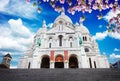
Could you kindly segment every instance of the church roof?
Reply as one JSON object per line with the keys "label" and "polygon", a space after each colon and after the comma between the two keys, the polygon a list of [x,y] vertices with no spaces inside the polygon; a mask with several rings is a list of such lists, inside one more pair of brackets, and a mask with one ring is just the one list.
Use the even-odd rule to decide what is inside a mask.
{"label": "church roof", "polygon": [[62,19],[66,21],[67,22],[71,23],[72,25],[72,20],[66,15],[65,14],[63,11],[60,16],[58,16],[55,20],[55,22],[59,20],[60,19]]}
{"label": "church roof", "polygon": [[90,33],[88,29],[86,29],[88,28],[84,26],[83,23],[80,23],[80,26],[77,22],[75,25],[76,29],[76,31],[78,31],[82,33],[83,34],[84,33],[88,33],[89,34]]}
{"label": "church roof", "polygon": [[5,57],[7,57],[12,58],[10,54],[9,53],[4,56]]}
{"label": "church roof", "polygon": [[88,29],[81,23],[80,26],[81,32],[84,33],[90,33]]}

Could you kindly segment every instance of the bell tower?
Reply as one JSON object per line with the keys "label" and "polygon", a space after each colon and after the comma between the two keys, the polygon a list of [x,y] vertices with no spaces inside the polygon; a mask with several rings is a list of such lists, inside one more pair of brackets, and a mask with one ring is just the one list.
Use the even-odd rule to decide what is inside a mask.
{"label": "bell tower", "polygon": [[9,53],[4,56],[3,57],[2,63],[0,64],[0,68],[10,68],[10,63],[12,58],[10,54]]}

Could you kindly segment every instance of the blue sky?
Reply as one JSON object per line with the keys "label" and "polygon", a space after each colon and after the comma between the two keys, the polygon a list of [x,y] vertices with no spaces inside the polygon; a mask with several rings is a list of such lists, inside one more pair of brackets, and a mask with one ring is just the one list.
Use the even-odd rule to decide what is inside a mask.
{"label": "blue sky", "polygon": [[[47,3],[42,3],[39,7],[42,9],[40,14],[37,11],[37,6],[34,7],[32,3],[26,3],[26,1],[24,0],[0,0],[0,63],[2,59],[2,56],[9,52],[13,58],[11,64],[11,68],[15,68],[17,67],[19,58],[24,56],[25,52],[27,51],[31,44],[33,39],[32,39],[37,31],[42,25],[42,21],[45,20],[49,29],[51,25],[52,25],[56,17],[60,15],[61,14],[57,12],[46,2]],[[97,10],[93,10],[92,13],[87,13],[89,12],[84,13],[84,15],[86,18],[86,19],[83,23],[89,30],[91,34],[91,35],[97,42],[99,46],[100,52],[102,54],[106,54],[110,63],[113,63],[120,59],[120,34],[118,33],[108,33],[106,27],[110,18],[117,15],[119,12],[120,14],[120,10],[119,10],[114,13],[110,10],[112,9],[106,9],[108,10],[104,10],[101,12],[103,16],[103,18],[99,20],[98,21],[97,15],[100,14],[100,12]],[[61,6],[65,7],[65,14],[69,16],[72,20],[74,25],[77,21],[79,23],[80,18],[82,15],[82,13],[81,12],[77,12],[73,15],[67,12],[66,8],[66,4]]]}

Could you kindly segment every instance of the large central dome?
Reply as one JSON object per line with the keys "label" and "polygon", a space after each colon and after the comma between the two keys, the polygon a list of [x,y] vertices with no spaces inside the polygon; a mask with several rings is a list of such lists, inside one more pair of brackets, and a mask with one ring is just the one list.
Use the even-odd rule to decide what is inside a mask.
{"label": "large central dome", "polygon": [[58,21],[62,19],[67,22],[71,23],[72,25],[72,21],[67,15],[66,16],[64,12],[62,12],[61,15],[56,18],[54,22]]}

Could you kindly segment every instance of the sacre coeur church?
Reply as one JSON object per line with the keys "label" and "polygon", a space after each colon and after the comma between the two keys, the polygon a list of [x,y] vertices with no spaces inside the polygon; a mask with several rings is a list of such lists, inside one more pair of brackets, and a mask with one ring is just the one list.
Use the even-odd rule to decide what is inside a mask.
{"label": "sacre coeur church", "polygon": [[98,45],[95,40],[94,40],[90,34],[89,30],[84,26],[82,22],[80,22],[80,24],[77,23],[74,25],[71,20],[63,11],[55,20],[51,28],[47,30],[46,21],[43,21],[43,25],[40,28],[37,33],[34,37],[34,41],[29,49],[23,58],[20,58],[18,68],[38,68],[36,69],[43,68],[109,68],[109,64],[106,55],[101,55],[99,50]]}

